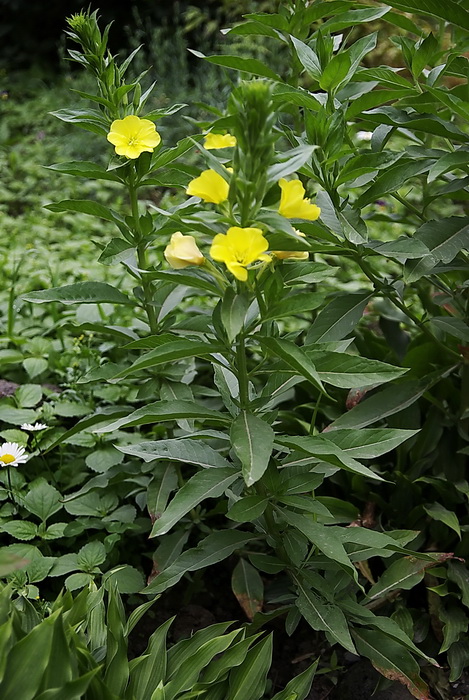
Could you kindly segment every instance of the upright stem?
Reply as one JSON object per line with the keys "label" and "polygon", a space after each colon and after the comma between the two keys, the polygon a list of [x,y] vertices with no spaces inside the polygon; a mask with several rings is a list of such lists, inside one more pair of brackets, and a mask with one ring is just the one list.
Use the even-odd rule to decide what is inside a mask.
{"label": "upright stem", "polygon": [[241,411],[249,408],[250,399],[249,398],[249,380],[247,366],[245,343],[244,335],[242,333],[239,335],[236,352],[236,360],[238,380],[239,390],[239,398]]}
{"label": "upright stem", "polygon": [[138,207],[138,198],[137,189],[132,179],[129,183],[129,194],[130,198],[135,231],[137,242],[137,257],[140,273],[144,299],[143,304],[148,320],[151,332],[155,334],[158,332],[158,324],[155,309],[152,303],[153,298],[151,286],[151,282],[147,279],[145,274],[148,266],[145,241],[141,237],[140,217]]}

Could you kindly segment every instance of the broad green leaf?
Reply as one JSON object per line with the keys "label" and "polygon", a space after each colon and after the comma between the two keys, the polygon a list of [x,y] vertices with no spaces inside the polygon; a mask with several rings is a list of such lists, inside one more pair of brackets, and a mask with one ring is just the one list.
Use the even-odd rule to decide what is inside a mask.
{"label": "broad green leaf", "polygon": [[62,201],[53,203],[45,206],[45,208],[53,212],[65,212],[70,211],[83,213],[98,217],[113,222],[120,221],[120,217],[114,212],[107,207],[93,200],[64,200]]}
{"label": "broad green leaf", "polygon": [[308,357],[304,349],[287,340],[279,339],[271,337],[264,337],[258,336],[258,339],[263,349],[269,351],[283,361],[298,374],[306,379],[318,389],[322,392],[326,394],[325,390],[314,365]]}
{"label": "broad green leaf", "polygon": [[254,58],[247,58],[230,55],[221,55],[219,56],[204,56],[205,60],[211,63],[236,70],[246,72],[252,75],[264,77],[281,82],[281,78],[270,68],[259,60]]}
{"label": "broad green leaf", "polygon": [[[375,90],[366,93],[354,99],[346,110],[345,114],[347,121],[354,119],[366,111],[385,104],[390,101],[396,101],[416,92],[409,83],[407,87],[402,86],[398,88],[382,89]],[[396,153],[397,158],[403,154]]]}
{"label": "broad green leaf", "polygon": [[228,286],[225,292],[221,305],[220,313],[222,323],[230,343],[235,339],[243,328],[246,315],[250,302],[249,298],[243,294],[236,294],[232,286]]}
{"label": "broad green leaf", "polygon": [[361,114],[362,118],[375,123],[432,134],[453,140],[467,143],[469,140],[469,136],[455,126],[452,122],[446,121],[438,117],[431,114],[422,114],[415,112],[408,113],[404,110],[388,106],[385,106],[374,109],[365,111]]}
{"label": "broad green leaf", "polygon": [[271,184],[299,170],[310,158],[315,148],[314,146],[302,145],[289,151],[278,154],[276,160],[278,161],[269,166],[267,173],[267,183]]}
{"label": "broad green leaf", "polygon": [[80,568],[86,571],[90,571],[104,562],[106,558],[106,551],[102,542],[95,540],[86,544],[78,551],[77,558],[77,562]]}
{"label": "broad green leaf", "polygon": [[448,661],[451,671],[449,679],[451,683],[457,681],[461,676],[464,669],[469,664],[469,641],[465,639],[452,645],[448,651]]}
{"label": "broad green leaf", "polygon": [[43,453],[45,454],[50,451],[58,445],[68,440],[78,433],[85,430],[90,427],[99,423],[106,422],[115,417],[123,416],[128,414],[128,408],[119,406],[106,406],[98,412],[79,421],[74,427],[63,433],[44,448]]}
{"label": "broad green leaf", "polygon": [[243,410],[231,424],[230,436],[233,448],[242,465],[242,473],[247,486],[251,486],[261,478],[268,466],[274,442],[274,432],[271,426],[260,418],[251,413]]}
{"label": "broad green leaf", "polygon": [[451,262],[462,249],[469,247],[469,217],[456,217],[452,217],[429,221],[419,228],[414,235],[427,246],[435,260],[441,261],[447,263]]}
{"label": "broad green leaf", "polygon": [[469,575],[465,564],[457,560],[450,560],[448,563],[447,573],[448,571],[448,579],[456,583],[460,589],[462,602],[469,609]]}
{"label": "broad green leaf", "polygon": [[418,47],[412,58],[412,66],[411,64],[412,73],[416,79],[419,77],[426,66],[432,64],[435,55],[439,50],[439,42],[431,32]]}
{"label": "broad green leaf", "polygon": [[356,654],[356,650],[352,641],[345,616],[340,608],[319,595],[313,591],[303,581],[297,581],[297,585],[299,594],[295,604],[305,619],[312,628],[317,631],[325,631],[334,639],[351,653]]}
{"label": "broad green leaf", "polygon": [[264,320],[276,319],[285,317],[289,317],[316,309],[320,306],[324,298],[323,293],[311,293],[304,292],[293,294],[278,302],[269,308],[264,316]]}
{"label": "broad green leaf", "polygon": [[375,201],[384,195],[397,190],[410,179],[428,171],[434,160],[427,159],[423,160],[411,160],[403,159],[378,176],[370,187],[358,197],[354,204],[358,208],[362,208],[368,204]]}
{"label": "broad green leaf", "polygon": [[230,463],[215,450],[201,441],[185,438],[181,439],[172,439],[138,443],[125,446],[117,446],[118,451],[141,458],[146,462],[150,462],[157,459],[170,460],[177,461],[205,468],[223,468],[230,467]]}
{"label": "broad green leaf", "polygon": [[264,588],[263,582],[256,568],[249,564],[245,559],[241,558],[233,571],[231,581],[232,590],[248,619],[252,621],[256,613],[261,611],[263,606]]}
{"label": "broad green leaf", "polygon": [[408,439],[418,434],[419,430],[409,430],[385,428],[379,428],[363,429],[358,430],[354,429],[349,430],[345,429],[339,429],[328,431],[324,435],[319,435],[309,438],[297,438],[297,440],[318,440],[325,439],[328,443],[332,442],[344,452],[353,457],[360,459],[374,459],[394,449]]}
{"label": "broad green leaf", "polygon": [[461,537],[461,532],[458,519],[454,512],[449,510],[439,503],[435,502],[434,503],[423,505],[425,512],[433,519],[441,522],[454,531]]}
{"label": "broad green leaf", "polygon": [[311,543],[315,545],[325,556],[339,564],[352,578],[357,579],[357,573],[355,568],[351,562],[340,540],[332,533],[328,527],[313,521],[310,517],[282,509],[281,512],[282,516],[288,524],[295,528],[305,535]]}
{"label": "broad green leaf", "polygon": [[405,409],[416,401],[442,377],[442,373],[434,373],[420,380],[412,380],[398,383],[380,390],[372,396],[366,398],[332,423],[328,428],[354,428],[359,429],[367,426]]}
{"label": "broad green leaf", "polygon": [[70,285],[32,292],[22,295],[22,300],[38,303],[44,303],[54,301],[58,301],[66,305],[78,303],[84,304],[89,303],[109,303],[133,305],[129,298],[118,289],[104,282],[79,282]]}
{"label": "broad green leaf", "polygon": [[18,389],[15,394],[16,399],[20,408],[28,408],[36,406],[40,401],[42,397],[42,389],[40,385],[36,384],[23,384]]}
{"label": "broad green leaf", "polygon": [[147,405],[104,427],[93,431],[99,433],[109,433],[124,427],[132,427],[151,423],[175,420],[179,418],[194,419],[205,419],[223,423],[229,423],[229,416],[190,401],[159,401]]}
{"label": "broad green leaf", "polygon": [[227,512],[227,517],[238,522],[251,522],[262,515],[268,503],[267,499],[257,495],[248,495],[235,502]]}
{"label": "broad green leaf", "polygon": [[469,30],[469,11],[464,5],[453,0],[444,0],[444,3],[439,0],[389,0],[387,4],[404,12],[427,15],[435,17],[456,25],[464,29]]}
{"label": "broad green leaf", "polygon": [[428,183],[432,182],[442,175],[449,171],[456,169],[461,169],[466,172],[469,165],[469,151],[465,150],[460,150],[447,154],[438,159],[430,169],[428,173]]}
{"label": "broad green leaf", "polygon": [[354,629],[353,636],[358,652],[371,660],[375,668],[383,675],[391,680],[403,683],[417,700],[431,700],[427,686],[419,676],[419,666],[417,662],[403,645],[393,640],[376,630]]}
{"label": "broad green leaf", "polygon": [[92,162],[82,161],[73,161],[44,166],[49,169],[58,172],[91,179],[99,179],[120,182],[121,180],[115,172],[107,170],[104,167]]}
{"label": "broad green leaf", "polygon": [[320,88],[327,92],[334,92],[339,87],[346,77],[348,75],[351,64],[350,56],[348,52],[343,52],[335,55],[327,64],[319,80]]}
{"label": "broad green leaf", "polygon": [[[0,421],[15,425],[20,426],[24,423],[34,423],[37,417],[37,412],[30,409],[19,409],[5,404],[0,406]],[[23,362],[31,361],[41,360],[41,358],[29,358]],[[47,361],[45,361],[46,365],[47,367]]]}
{"label": "broad green leaf", "polygon": [[430,254],[430,252],[425,244],[415,237],[411,238],[406,236],[402,236],[394,241],[390,241],[382,243],[374,241],[367,245],[376,253],[385,257],[397,258],[399,260],[419,258]]}
{"label": "broad green leaf", "polygon": [[385,6],[384,7],[355,9],[342,13],[337,16],[330,19],[323,24],[321,28],[328,32],[333,32],[340,31],[350,26],[355,26],[362,23],[366,23],[374,21],[382,17],[389,11],[389,7]]}
{"label": "broad green leaf", "polygon": [[386,363],[343,353],[328,352],[319,350],[310,350],[306,347],[306,353],[315,366],[320,379],[324,382],[342,388],[358,388],[385,383],[399,377],[409,370],[391,365]]}
{"label": "broad green leaf", "polygon": [[396,153],[388,151],[382,151],[376,153],[370,152],[364,153],[353,157],[349,159],[341,170],[338,178],[336,181],[336,186],[355,179],[367,173],[370,173],[376,170],[387,169],[397,161],[403,155],[400,153]]}
{"label": "broad green leaf", "polygon": [[372,299],[373,295],[368,293],[362,293],[358,294],[351,294],[339,296],[333,299],[318,315],[307,334],[305,341],[305,346],[311,345],[315,343],[326,342],[341,340],[353,330],[361,318],[368,302]]}
{"label": "broad green leaf", "polygon": [[430,322],[439,329],[450,335],[466,342],[469,342],[469,327],[461,318],[452,318],[448,316],[444,316],[440,317],[433,317]]}
{"label": "broad green leaf", "polygon": [[367,595],[370,601],[386,596],[390,592],[397,589],[410,590],[422,580],[426,570],[438,564],[442,561],[452,555],[442,555],[434,554],[432,560],[424,560],[412,557],[403,557],[393,562],[384,572],[377,583],[372,586]]}
{"label": "broad green leaf", "polygon": [[215,343],[200,342],[190,340],[178,339],[171,342],[167,342],[149,352],[144,354],[129,367],[123,370],[114,376],[111,381],[115,381],[128,376],[142,370],[147,369],[178,360],[193,357],[206,357],[223,350],[223,346]]}
{"label": "broad green leaf", "polygon": [[121,565],[107,572],[103,577],[102,584],[107,588],[115,585],[120,593],[130,594],[139,592],[143,589],[145,585],[143,577],[140,571],[129,565]]}
{"label": "broad green leaf", "polygon": [[24,505],[27,510],[37,516],[40,520],[44,521],[57,512],[63,507],[61,494],[52,486],[48,484],[45,480],[41,480],[40,482],[32,485],[24,499]]}
{"label": "broad green leaf", "polygon": [[319,661],[318,659],[308,668],[303,672],[291,680],[287,685],[284,690],[273,696],[272,700],[306,700],[306,699],[310,692]]}
{"label": "broad green leaf", "polygon": [[26,541],[34,539],[38,533],[38,529],[37,525],[29,521],[23,520],[12,520],[1,524],[0,529],[4,532],[6,532],[16,539]]}
{"label": "broad green leaf", "polygon": [[[150,638],[144,655],[140,657],[140,662],[137,666],[132,668],[132,662],[130,662],[130,670],[129,697],[142,698],[151,697],[158,687],[162,686],[164,680],[166,675],[167,663],[167,634],[170,626],[175,618],[171,618],[153,632]],[[164,700],[164,694],[161,698]]]}
{"label": "broad green leaf", "polygon": [[226,530],[213,533],[200,542],[198,546],[183,553],[166,569],[155,577],[148,586],[144,589],[143,593],[153,595],[161,592],[174,585],[188,572],[202,569],[219,562],[230,556],[235,551],[241,548],[255,536],[251,533],[247,533],[234,530]]}
{"label": "broad green leaf", "polygon": [[165,534],[183,517],[194,507],[207,498],[219,498],[239,475],[238,470],[231,468],[221,468],[219,469],[201,471],[189,479],[179,490],[159,519],[154,524],[150,537]]}
{"label": "broad green leaf", "polygon": [[36,700],[79,700],[84,697],[89,686],[93,679],[100,671],[100,667],[97,666],[78,678],[68,681],[58,688],[52,688],[43,692],[34,699]]}
{"label": "broad green leaf", "polygon": [[312,48],[294,36],[290,36],[291,40],[295,48],[299,60],[303,67],[313,79],[319,80],[322,72],[320,61],[317,55]]}
{"label": "broad green leaf", "polygon": [[439,653],[442,653],[446,651],[455,643],[460,639],[461,635],[466,635],[468,628],[469,620],[466,614],[460,609],[459,605],[452,605],[450,602],[449,605],[443,606],[440,607],[438,615],[440,620],[444,623],[443,629],[444,637]]}

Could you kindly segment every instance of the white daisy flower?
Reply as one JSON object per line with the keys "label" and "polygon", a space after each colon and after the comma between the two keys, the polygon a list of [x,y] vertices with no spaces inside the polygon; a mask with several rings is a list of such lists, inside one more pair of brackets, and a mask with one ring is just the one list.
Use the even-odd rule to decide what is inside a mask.
{"label": "white daisy flower", "polygon": [[48,427],[46,424],[38,422],[34,424],[25,423],[21,425],[21,429],[23,430],[35,432],[33,431],[39,431],[47,429]]}
{"label": "white daisy flower", "polygon": [[0,448],[0,466],[16,466],[27,461],[29,456],[25,453],[25,449],[14,442],[4,442]]}

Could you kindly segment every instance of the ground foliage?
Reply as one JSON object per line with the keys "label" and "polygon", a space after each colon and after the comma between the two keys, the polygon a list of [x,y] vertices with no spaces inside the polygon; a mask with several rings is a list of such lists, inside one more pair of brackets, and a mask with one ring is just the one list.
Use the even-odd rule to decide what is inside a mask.
{"label": "ground foliage", "polygon": [[[4,246],[1,435],[32,453],[26,465],[1,470],[2,571],[9,583],[2,591],[3,697],[13,697],[20,662],[35,648],[38,672],[23,678],[22,698],[190,698],[307,698],[315,665],[281,691],[267,684],[272,648],[269,625],[280,618],[290,636],[306,621],[331,646],[367,657],[385,678],[402,681],[416,698],[449,697],[442,665],[456,681],[468,662],[468,486],[465,473],[469,435],[467,288],[468,59],[469,14],[462,4],[394,0],[385,5],[329,1],[284,3],[276,13],[250,13],[227,36],[259,38],[263,51],[199,56],[200,61],[229,69],[232,91],[226,105],[208,105],[185,122],[192,131],[176,144],[179,127],[163,128],[183,118],[183,106],[156,99],[131,64],[109,56],[94,14],[84,13],[70,19],[71,57],[87,70],[80,96],[54,106],[56,126],[38,99],[32,103],[38,115],[24,127],[24,107],[6,102],[2,226],[10,243]],[[186,600],[210,585],[214,564],[230,572],[232,593],[249,624],[236,628],[208,627],[184,645],[168,647],[168,661],[153,669],[158,650],[166,649],[166,627],[154,632],[147,654],[127,664],[127,636],[156,596],[178,585]],[[273,253],[268,262],[255,255],[246,274],[210,261],[212,239],[231,228],[258,230]],[[156,122],[163,143],[135,159],[116,156],[106,137],[112,123],[132,113]],[[322,215],[304,220],[305,200],[282,209],[284,181],[299,181]],[[167,245],[175,232],[194,237],[206,260],[168,255]],[[379,46],[378,19],[385,43],[391,39],[401,61],[395,69],[366,59]],[[206,170],[221,196],[186,196],[183,191]],[[201,132],[235,135],[236,147],[207,151]],[[58,649],[65,659],[63,680],[49,677],[45,660]],[[119,595],[150,598],[127,619]],[[49,427],[36,433],[21,427],[39,420]],[[86,138],[74,141],[77,125],[87,130]],[[188,674],[171,675],[185,659]],[[51,164],[60,137],[60,162]]]}

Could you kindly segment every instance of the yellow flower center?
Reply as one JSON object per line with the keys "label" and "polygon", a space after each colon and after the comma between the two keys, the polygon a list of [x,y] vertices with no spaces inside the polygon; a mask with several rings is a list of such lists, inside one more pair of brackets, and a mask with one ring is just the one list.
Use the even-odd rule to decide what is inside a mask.
{"label": "yellow flower center", "polygon": [[15,461],[15,457],[12,455],[7,453],[1,456],[0,457],[0,461],[4,463],[5,464],[9,464]]}

